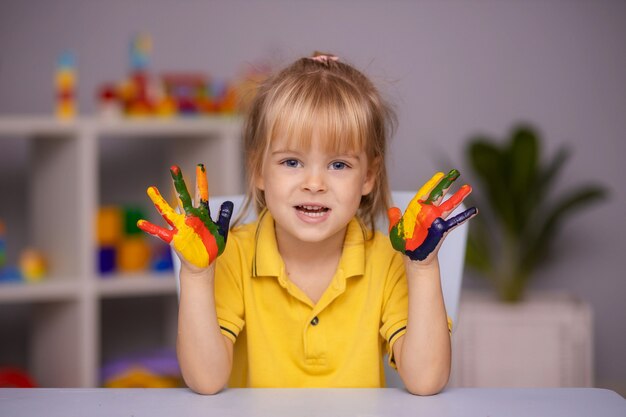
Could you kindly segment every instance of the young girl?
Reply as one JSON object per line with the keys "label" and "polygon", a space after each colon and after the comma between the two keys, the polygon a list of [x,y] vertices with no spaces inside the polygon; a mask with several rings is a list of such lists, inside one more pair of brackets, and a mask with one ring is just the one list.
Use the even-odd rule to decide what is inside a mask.
{"label": "young girl", "polygon": [[152,186],[147,192],[172,229],[165,229],[140,220],[140,228],[172,244],[181,260],[177,352],[183,376],[189,387],[199,393],[216,394],[230,381],[229,387],[384,387],[383,358],[385,351],[411,394],[428,395],[437,393],[447,384],[451,359],[449,329],[441,288],[437,252],[446,233],[477,213],[474,208],[446,221],[447,217],[472,189],[466,185],[444,203],[440,202],[459,172],[437,173],[418,193],[403,216],[398,208],[389,209],[390,239],[375,230],[375,219],[387,210],[390,197],[385,164],[386,141],[390,133],[392,114],[371,82],[360,72],[329,54],[300,59],[262,84],[246,119],[244,135],[248,187],[246,207],[255,204],[259,220],[228,230],[233,204],[223,204],[215,224],[209,215],[206,174],[202,165],[197,168],[196,208],[176,166],[170,170],[185,213],[177,215]]}

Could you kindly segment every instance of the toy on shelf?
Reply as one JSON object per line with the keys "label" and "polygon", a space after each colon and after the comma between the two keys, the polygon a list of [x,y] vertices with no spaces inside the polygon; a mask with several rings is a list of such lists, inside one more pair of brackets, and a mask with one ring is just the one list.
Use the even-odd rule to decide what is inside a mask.
{"label": "toy on shelf", "polygon": [[155,249],[151,266],[154,271],[159,272],[165,272],[173,270],[173,261],[172,254],[170,246],[158,243],[160,245]]}
{"label": "toy on shelf", "polygon": [[103,274],[115,272],[116,268],[116,246],[121,240],[123,235],[122,216],[122,212],[120,207],[109,206],[100,208],[97,215],[96,222],[96,235],[98,247],[99,268],[99,272]]}
{"label": "toy on shelf", "polygon": [[32,248],[28,248],[21,252],[19,263],[21,273],[24,280],[28,282],[38,282],[44,279],[47,274],[47,262],[45,256],[41,251]]}
{"label": "toy on shelf", "polygon": [[148,72],[149,55],[152,49],[152,42],[150,36],[146,34],[140,34],[131,40],[129,51],[130,57],[130,75],[128,95],[126,106],[127,114],[136,116],[149,115],[153,113],[154,102],[149,96],[149,91],[150,76]]}
{"label": "toy on shelf", "polygon": [[118,97],[117,88],[114,84],[106,84],[101,86],[98,93],[99,109],[99,113],[101,117],[106,118],[114,118],[119,117],[124,113],[118,101]]}
{"label": "toy on shelf", "polygon": [[135,272],[145,270],[149,268],[151,254],[150,247],[146,239],[141,236],[128,236],[121,241],[118,247],[118,252],[117,267],[120,272]]}
{"label": "toy on shelf", "polygon": [[166,97],[171,98],[171,102],[178,113],[183,114],[193,114],[201,112],[211,112],[211,102],[208,96],[207,85],[207,77],[201,74],[185,73],[170,73],[162,75],[162,80]]}
{"label": "toy on shelf", "polygon": [[[104,276],[117,272],[128,273],[142,272],[151,269],[158,272],[171,271],[173,267],[170,253],[165,254],[163,248],[148,240],[136,226],[137,220],[146,216],[141,208],[130,206],[106,206],[100,208],[97,215],[96,228],[96,234],[98,250],[98,270]],[[161,245],[168,249],[168,245]]]}
{"label": "toy on shelf", "polygon": [[152,40],[149,34],[143,33],[138,34],[131,40],[129,49],[130,65],[133,72],[144,72],[148,70],[149,56],[152,50]]}
{"label": "toy on shelf", "polygon": [[6,252],[6,229],[4,224],[0,219],[0,282],[38,282],[44,279],[48,272],[46,258],[43,252],[33,248],[27,248],[21,252],[18,265],[9,265]]}
{"label": "toy on shelf", "polygon": [[6,229],[4,223],[0,218],[0,282],[15,282],[21,280],[21,275],[20,271],[16,267],[12,267],[7,264],[6,241]]}
{"label": "toy on shelf", "polygon": [[32,377],[26,372],[16,367],[0,367],[0,388],[32,388],[37,387],[37,385]]}
{"label": "toy on shelf", "polygon": [[183,386],[181,375],[175,352],[171,350],[160,350],[143,355],[120,358],[109,362],[102,367],[101,374],[102,386],[109,388],[174,388]]}
{"label": "toy on shelf", "polygon": [[77,80],[75,58],[71,52],[63,52],[60,56],[57,62],[57,66],[55,74],[55,96],[56,114],[57,118],[65,120],[74,118],[77,112],[76,99],[76,88]]}
{"label": "toy on shelf", "polygon": [[105,83],[97,90],[101,117],[112,117],[123,115],[130,117],[150,116],[155,117],[192,116],[219,114],[233,114],[239,111],[238,104],[241,81],[214,81],[210,76],[197,72],[167,72],[160,76],[152,75],[149,70],[149,56],[152,50],[152,40],[147,34],[141,34],[132,39],[130,46],[130,72],[128,77],[119,83]]}

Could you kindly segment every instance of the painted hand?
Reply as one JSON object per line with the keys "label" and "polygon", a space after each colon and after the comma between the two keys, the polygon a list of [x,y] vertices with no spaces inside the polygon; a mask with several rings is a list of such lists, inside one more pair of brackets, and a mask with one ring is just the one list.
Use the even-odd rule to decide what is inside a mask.
{"label": "painted hand", "polygon": [[413,261],[427,261],[435,257],[446,234],[453,229],[477,214],[477,209],[473,207],[448,220],[446,218],[464,199],[472,190],[469,185],[464,185],[453,195],[449,199],[442,203],[443,198],[452,184],[460,175],[458,171],[453,169],[446,175],[440,172],[436,174],[425,184],[421,188],[409,204],[404,214],[396,206],[388,210],[389,226],[389,235],[393,247],[406,255]]}
{"label": "painted hand", "polygon": [[147,193],[161,215],[173,229],[168,229],[157,226],[145,220],[139,220],[137,224],[140,229],[159,238],[172,246],[176,251],[181,259],[199,268],[207,267],[223,252],[226,242],[230,220],[233,210],[233,203],[229,201],[224,202],[221,207],[217,222],[213,222],[210,216],[208,201],[208,185],[204,165],[198,164],[196,168],[196,195],[197,207],[193,207],[192,201],[185,184],[181,170],[178,166],[172,166],[170,170],[173,181],[185,214],[178,214],[161,195],[156,187],[148,187]]}

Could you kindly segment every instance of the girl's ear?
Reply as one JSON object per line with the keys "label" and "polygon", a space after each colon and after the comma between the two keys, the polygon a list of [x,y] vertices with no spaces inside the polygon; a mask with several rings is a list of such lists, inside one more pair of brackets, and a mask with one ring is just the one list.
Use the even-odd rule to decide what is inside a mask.
{"label": "girl's ear", "polygon": [[254,181],[255,187],[260,190],[262,191],[266,191],[264,189],[264,182],[263,175],[257,175]]}
{"label": "girl's ear", "polygon": [[376,157],[368,167],[367,173],[362,187],[362,194],[363,196],[367,195],[372,192],[379,172],[380,166],[380,157]]}

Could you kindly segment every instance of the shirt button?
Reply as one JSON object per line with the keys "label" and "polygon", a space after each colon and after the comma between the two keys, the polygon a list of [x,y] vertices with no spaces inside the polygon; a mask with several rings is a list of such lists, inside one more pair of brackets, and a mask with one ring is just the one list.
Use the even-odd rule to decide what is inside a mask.
{"label": "shirt button", "polygon": [[316,316],[311,320],[310,324],[314,326],[316,326],[319,322],[319,320],[317,316]]}

